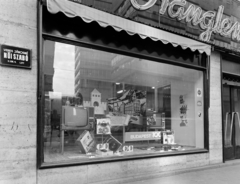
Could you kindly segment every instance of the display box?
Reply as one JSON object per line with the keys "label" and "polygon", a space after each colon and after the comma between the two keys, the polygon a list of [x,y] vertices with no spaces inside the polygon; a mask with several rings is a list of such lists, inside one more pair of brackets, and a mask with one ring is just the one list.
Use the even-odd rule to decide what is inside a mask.
{"label": "display box", "polygon": [[103,118],[101,119],[97,119],[96,124],[97,124],[96,127],[96,132],[97,134],[101,134],[105,135],[107,134],[111,134],[111,122],[109,118]]}
{"label": "display box", "polygon": [[122,145],[123,144],[119,142],[116,138],[111,135],[109,135],[104,141],[104,143],[108,143],[109,145],[109,150],[114,151],[112,152],[117,152],[120,148]]}
{"label": "display box", "polygon": [[175,144],[174,131],[163,131],[162,134],[162,144]]}
{"label": "display box", "polygon": [[86,130],[78,137],[77,142],[79,142],[80,148],[82,153],[87,153],[93,150],[94,150],[95,144],[96,146],[95,141],[93,137],[90,133],[90,132]]}

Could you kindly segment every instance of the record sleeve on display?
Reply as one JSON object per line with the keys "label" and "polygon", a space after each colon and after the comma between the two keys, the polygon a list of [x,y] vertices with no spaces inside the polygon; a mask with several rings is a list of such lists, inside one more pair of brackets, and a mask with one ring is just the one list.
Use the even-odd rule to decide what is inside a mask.
{"label": "record sleeve on display", "polygon": [[104,141],[104,143],[108,143],[109,145],[109,150],[110,150],[114,152],[118,151],[119,149],[122,145],[116,138],[111,135],[108,136],[110,137],[107,137]]}
{"label": "record sleeve on display", "polygon": [[163,144],[175,144],[174,131],[165,131],[161,133],[163,134],[162,136],[163,140],[162,138]]}
{"label": "record sleeve on display", "polygon": [[80,148],[82,153],[87,153],[93,149],[95,145],[95,143],[94,139],[90,133],[89,131],[85,130],[79,137],[77,140],[78,143],[79,141]]}
{"label": "record sleeve on display", "polygon": [[111,120],[108,118],[103,118],[101,119],[97,119],[96,124],[97,124],[96,127],[96,133],[99,134],[105,134],[103,135],[107,134],[111,134]]}

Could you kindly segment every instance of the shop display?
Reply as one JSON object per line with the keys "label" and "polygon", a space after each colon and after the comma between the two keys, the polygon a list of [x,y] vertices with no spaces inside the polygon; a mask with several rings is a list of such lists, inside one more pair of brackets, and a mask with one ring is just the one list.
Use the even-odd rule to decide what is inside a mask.
{"label": "shop display", "polygon": [[67,127],[84,127],[88,126],[89,122],[89,114],[88,109],[80,107],[64,106],[62,108],[62,124]]}
{"label": "shop display", "polygon": [[97,89],[93,89],[93,90],[90,95],[90,101],[88,101],[84,100],[83,102],[83,106],[86,107],[93,107],[94,109],[94,114],[100,115],[105,114],[105,112],[107,108],[106,109],[107,105],[105,101],[104,103],[102,100],[102,95]]}
{"label": "shop display", "polygon": [[181,121],[180,125],[181,127],[186,126],[187,126],[188,123],[187,118],[187,113],[188,107],[186,103],[186,97],[185,95],[181,95],[179,96],[180,110],[180,117]]}
{"label": "shop display", "polygon": [[109,143],[104,143],[102,144],[97,144],[96,147],[97,150],[108,150],[109,148]]}
{"label": "shop display", "polygon": [[110,137],[107,137],[104,141],[104,143],[108,143],[109,145],[109,150],[114,151],[112,152],[117,152],[120,148],[122,145],[123,144],[119,142],[116,138],[111,135],[108,136]]}
{"label": "shop display", "polygon": [[124,147],[123,145],[122,151],[125,152],[133,152],[133,145],[125,145]]}
{"label": "shop display", "polygon": [[107,116],[110,118],[111,122],[111,126],[128,126],[131,116],[129,115],[124,114],[120,113],[122,114],[116,113],[111,113]]}
{"label": "shop display", "polygon": [[165,113],[152,113],[152,115],[148,115],[147,118],[147,124],[149,128],[158,128],[165,129]]}
{"label": "shop display", "polygon": [[[73,76],[75,75],[75,80],[70,85],[74,84],[74,91],[69,93],[63,89],[53,94],[49,92],[46,97],[45,124],[45,134],[51,130],[51,138],[49,143],[47,143],[49,136],[45,136],[46,140],[45,146],[51,146],[64,157],[73,158],[77,156],[85,161],[89,159],[108,157],[131,156],[148,154],[175,151],[182,151],[183,149],[202,148],[201,140],[195,140],[201,135],[198,131],[197,136],[192,133],[200,127],[201,120],[204,114],[203,108],[204,100],[196,95],[196,88],[204,89],[200,84],[202,79],[199,76],[203,77],[201,72],[194,72],[189,69],[179,69],[178,67],[142,59],[111,53],[104,52],[89,48],[75,47],[75,54],[77,54]],[[188,73],[192,73],[192,77],[187,81],[181,77]],[[54,119],[53,110],[59,115]],[[184,125],[196,125],[180,127],[180,123],[184,123]],[[56,121],[59,128],[53,128]],[[97,59],[98,57],[102,59],[101,62]],[[49,149],[47,154],[54,149]],[[85,57],[90,59],[85,61]],[[49,120],[48,113],[51,117]]]}
{"label": "shop display", "polygon": [[96,133],[98,134],[102,134],[106,135],[107,134],[111,134],[111,126],[110,128],[111,122],[109,118],[104,118],[102,119],[97,119],[96,122]]}
{"label": "shop display", "polygon": [[143,125],[143,117],[141,116],[134,116],[132,115],[129,121],[129,123],[139,125]]}
{"label": "shop display", "polygon": [[78,143],[79,141],[80,148],[82,153],[87,153],[92,150],[93,150],[95,146],[95,142],[93,137],[90,133],[90,132],[85,130],[79,137],[77,140]]}
{"label": "shop display", "polygon": [[120,97],[106,99],[108,100],[108,108],[109,112],[119,112],[125,114],[127,114],[133,116],[144,116],[144,115],[146,112],[146,91],[134,90],[127,90],[127,91],[123,93]]}
{"label": "shop display", "polygon": [[162,140],[163,142],[161,143],[166,144],[175,144],[174,133],[173,131],[165,131],[163,132],[162,133]]}
{"label": "shop display", "polygon": [[143,141],[156,140],[160,140],[161,138],[161,131],[150,131],[148,132],[126,132],[125,135],[125,140],[126,142],[139,141]]}
{"label": "shop display", "polygon": [[[91,94],[91,98],[94,103],[88,104],[87,101],[83,101],[84,106],[89,106],[88,108],[80,107],[73,107],[75,102],[74,98],[65,98],[66,102],[71,105],[64,106],[65,111],[64,117],[68,119],[65,123],[70,125],[75,122],[82,120],[85,127],[88,120],[87,109],[91,108],[95,112],[93,117],[96,129],[92,132],[85,130],[76,141],[79,142],[81,153],[86,154],[91,154],[91,158],[101,156],[101,157],[110,156],[116,156],[117,153],[122,153],[119,155],[129,154],[135,151],[178,151],[179,146],[175,145],[174,132],[172,131],[165,131],[165,113],[157,113],[152,110],[152,113],[146,112],[146,92],[142,92],[138,90],[130,90],[126,92],[120,97],[116,99],[109,99],[108,102],[109,111],[104,113],[99,106],[101,95],[95,88]],[[136,131],[123,131],[124,129],[131,130],[130,126],[136,125],[143,127],[144,124],[150,128],[146,131],[140,129]],[[119,139],[119,134],[115,132],[120,130],[122,131],[120,141]],[[144,146],[139,147],[136,145],[141,145],[143,141],[147,141]],[[149,131],[156,128],[161,131]],[[117,129],[114,127],[125,127],[122,129]],[[127,142],[134,143],[129,145]]]}

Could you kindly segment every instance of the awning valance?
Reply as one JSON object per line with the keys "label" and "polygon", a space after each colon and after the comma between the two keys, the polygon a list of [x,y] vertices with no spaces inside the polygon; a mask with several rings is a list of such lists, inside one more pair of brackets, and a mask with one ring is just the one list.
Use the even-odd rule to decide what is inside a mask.
{"label": "awning valance", "polygon": [[155,41],[160,41],[165,44],[171,43],[175,47],[180,46],[184,49],[190,48],[193,52],[197,50],[201,53],[205,52],[209,56],[211,52],[211,46],[207,44],[197,41],[181,36],[162,30],[152,27],[139,23],[110,14],[96,9],[66,0],[47,0],[47,8],[50,13],[55,14],[59,12],[63,12],[66,16],[70,17],[74,17],[78,16],[82,18],[87,24],[95,20],[100,26],[105,27],[109,26],[113,27],[116,31],[120,31],[124,30],[130,35],[138,34],[143,40],[148,37]]}

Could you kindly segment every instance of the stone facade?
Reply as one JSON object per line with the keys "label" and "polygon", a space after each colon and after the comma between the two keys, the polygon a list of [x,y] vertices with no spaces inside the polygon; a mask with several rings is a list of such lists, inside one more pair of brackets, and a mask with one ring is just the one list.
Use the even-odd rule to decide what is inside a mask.
{"label": "stone facade", "polygon": [[0,44],[4,44],[9,45],[26,48],[32,50],[32,70],[4,67],[0,66],[0,165],[0,183],[9,184],[35,184],[33,183],[43,184],[58,183],[56,184],[77,183],[85,184],[88,183],[120,183],[138,178],[153,177],[163,173],[169,172],[173,173],[178,170],[194,168],[222,162],[222,133],[221,98],[220,56],[217,52],[213,52],[210,61],[210,98],[209,121],[209,143],[210,153],[176,156],[146,159],[81,166],[39,170],[36,167],[36,151],[37,103],[37,6],[37,0],[2,0],[0,3]]}
{"label": "stone facade", "polygon": [[36,183],[36,129],[37,119],[36,121],[37,109],[36,93],[37,91],[37,15],[37,0],[2,0],[0,3],[0,44],[12,45],[13,46],[31,49],[32,53],[32,70],[7,67],[0,66],[0,146],[0,183],[5,184],[32,184]]}
{"label": "stone facade", "polygon": [[216,163],[222,162],[222,156],[223,158],[222,151],[222,117],[221,96],[221,75],[220,58],[220,54],[216,52],[212,52],[211,56],[210,65],[210,96],[209,121],[209,147],[210,151],[209,156],[209,160],[211,164]]}

